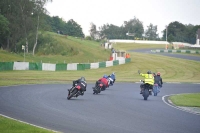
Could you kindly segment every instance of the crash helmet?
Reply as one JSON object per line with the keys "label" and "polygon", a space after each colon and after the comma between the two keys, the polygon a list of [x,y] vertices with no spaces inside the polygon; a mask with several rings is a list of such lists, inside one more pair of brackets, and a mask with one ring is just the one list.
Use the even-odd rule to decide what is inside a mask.
{"label": "crash helmet", "polygon": [[102,77],[104,78],[107,78],[108,76],[106,74]]}
{"label": "crash helmet", "polygon": [[149,70],[148,69],[147,74],[151,74],[151,71]]}
{"label": "crash helmet", "polygon": [[157,72],[157,75],[160,76],[160,72]]}
{"label": "crash helmet", "polygon": [[85,81],[85,77],[82,77],[81,76],[80,81]]}

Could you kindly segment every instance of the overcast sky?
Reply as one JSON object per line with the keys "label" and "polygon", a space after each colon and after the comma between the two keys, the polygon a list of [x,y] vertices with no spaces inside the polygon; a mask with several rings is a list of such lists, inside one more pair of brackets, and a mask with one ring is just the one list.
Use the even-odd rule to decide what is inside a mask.
{"label": "overcast sky", "polygon": [[68,20],[72,19],[79,24],[82,28],[85,35],[89,35],[90,23],[94,23],[97,27],[97,29],[104,24],[112,24],[117,26],[121,26],[124,22],[134,18],[135,17],[139,19],[143,24],[145,31],[150,23],[157,25],[158,29],[159,36],[162,36],[162,32],[165,28],[165,26],[174,21],[178,21],[183,24],[187,24],[200,25],[200,0],[53,0],[53,2],[46,5],[46,9],[50,12],[50,16],[58,16],[63,19],[67,22]]}

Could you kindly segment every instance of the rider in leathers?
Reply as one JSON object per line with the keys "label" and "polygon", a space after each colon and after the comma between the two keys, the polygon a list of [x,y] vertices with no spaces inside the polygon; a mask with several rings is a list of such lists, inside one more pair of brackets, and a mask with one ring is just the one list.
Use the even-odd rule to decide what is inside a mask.
{"label": "rider in leathers", "polygon": [[107,75],[104,75],[102,79],[101,77],[97,82],[96,80],[96,85],[94,86],[96,86],[101,83],[103,84],[102,91],[104,91],[108,86],[108,84]]}
{"label": "rider in leathers", "polygon": [[[143,76],[145,79],[144,78],[144,83],[148,83],[149,84],[151,88],[150,94],[151,96],[151,92],[153,88],[154,82],[154,78],[150,70],[149,72],[148,70],[147,74],[144,74],[140,73],[139,69],[138,71],[139,75]],[[144,84],[141,84],[140,86],[141,90],[140,93],[141,95],[144,87]]]}
{"label": "rider in leathers", "polygon": [[111,86],[114,84],[115,80],[115,73],[113,72],[112,74],[107,77],[110,78],[111,78],[110,85]]}
{"label": "rider in leathers", "polygon": [[80,90],[80,94],[83,95],[84,95],[84,93],[86,90],[87,85],[86,81],[84,77],[79,78],[81,79],[75,80],[73,81],[73,85],[71,89],[69,91],[74,87],[76,86],[74,85],[80,85],[81,89]]}

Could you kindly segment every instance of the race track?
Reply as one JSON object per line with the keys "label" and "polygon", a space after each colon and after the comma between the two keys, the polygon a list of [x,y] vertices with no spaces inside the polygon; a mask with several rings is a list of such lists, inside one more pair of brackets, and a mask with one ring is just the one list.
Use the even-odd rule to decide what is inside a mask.
{"label": "race track", "polygon": [[0,87],[0,114],[2,114],[17,119],[36,125],[46,128],[67,133],[144,133],[199,133],[200,129],[200,116],[176,109],[169,106],[162,101],[162,96],[171,94],[184,93],[193,93],[200,92],[200,84],[171,84],[165,83],[160,93],[156,96],[150,96],[148,100],[144,101],[142,96],[139,93],[139,83],[116,83],[115,85],[102,92],[98,95],[93,95],[92,86],[94,85],[89,83],[88,88],[84,96],[80,96],[77,98],[72,98],[71,100],[67,100],[67,89],[71,87],[69,84],[25,85],[6,87]]}

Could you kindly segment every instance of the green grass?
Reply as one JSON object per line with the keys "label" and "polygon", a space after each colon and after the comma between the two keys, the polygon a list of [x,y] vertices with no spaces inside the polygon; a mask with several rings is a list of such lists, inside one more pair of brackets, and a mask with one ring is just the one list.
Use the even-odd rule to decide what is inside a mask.
{"label": "green grass", "polygon": [[[148,70],[155,72],[160,72],[164,82],[184,82],[186,83],[191,82],[196,83],[200,82],[200,62],[174,58],[160,55],[151,54],[147,54],[132,52],[134,53],[130,53],[131,57],[131,62],[126,64],[105,68],[85,70],[83,71],[54,71],[56,72],[48,71],[0,71],[0,86],[12,85],[21,84],[33,84],[38,83],[36,84],[45,83],[68,83],[75,79],[79,78],[81,76],[85,76],[88,82],[93,82],[100,77],[105,74],[109,74],[116,71],[117,81],[120,82],[138,82],[141,78],[137,72],[139,70],[144,73]],[[133,47],[137,48],[135,43]],[[140,48],[145,46],[141,45],[140,44]],[[159,45],[151,45],[155,47]]]}
{"label": "green grass", "polygon": [[0,129],[1,133],[53,133],[53,131],[48,130],[32,126],[31,126],[27,124],[16,121],[17,120],[8,119],[4,117],[0,116]]}
{"label": "green grass", "polygon": [[[106,48],[100,46],[100,42],[91,41],[87,40],[81,40],[80,38],[76,38],[68,36],[68,37],[58,34],[52,33],[48,33],[48,32],[45,34],[50,34],[53,38],[57,40],[59,45],[63,47],[64,50],[65,48],[67,53],[68,52],[67,49],[71,48],[75,49],[79,51],[77,55],[72,55],[62,56],[61,54],[59,55],[40,55],[40,53],[34,55],[33,57],[32,53],[27,54],[26,52],[25,57],[25,61],[28,62],[34,62],[53,63],[89,63],[96,62],[107,61],[108,60],[110,56],[111,50],[105,49]],[[9,52],[2,50],[0,50],[0,62],[15,61],[24,61],[24,54],[22,50],[22,53],[18,53],[18,54]],[[28,52],[32,52],[31,50]]]}
{"label": "green grass", "polygon": [[145,48],[149,48],[156,49],[154,48],[161,49],[165,49],[165,45],[163,44],[144,44],[130,43],[115,43],[117,44],[113,44],[113,46],[115,49],[124,50],[126,51],[127,50],[141,49]]}
{"label": "green grass", "polygon": [[160,72],[164,82],[183,82],[187,83],[189,82],[196,83],[200,82],[200,62],[181,59],[171,58],[159,55],[144,54],[138,53],[131,53],[131,62],[126,64],[110,67],[97,69],[93,69],[76,71],[54,71],[56,72],[49,71],[30,71],[32,70],[24,71],[25,70],[19,71],[0,71],[0,86],[12,85],[21,84],[31,84],[38,83],[36,84],[45,83],[71,83],[71,81],[80,77],[80,76],[84,76],[88,82],[94,82],[100,77],[105,74],[109,74],[115,71],[116,77],[118,82],[138,82],[141,78],[137,72],[139,70],[144,73],[148,70],[155,72]]}
{"label": "green grass", "polygon": [[200,107],[200,93],[197,93],[193,94],[184,94],[174,95],[170,96],[170,100],[176,105],[179,106],[194,107]]}

